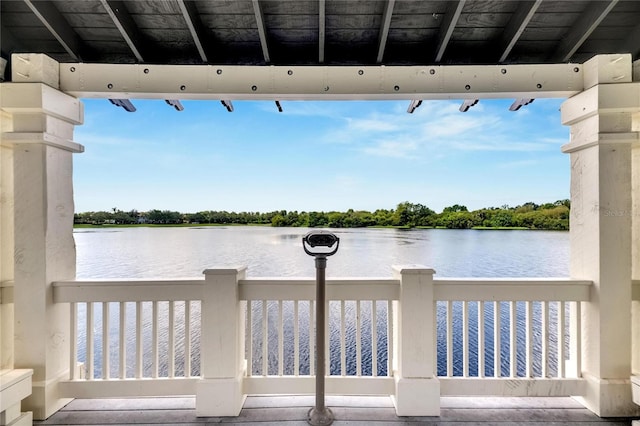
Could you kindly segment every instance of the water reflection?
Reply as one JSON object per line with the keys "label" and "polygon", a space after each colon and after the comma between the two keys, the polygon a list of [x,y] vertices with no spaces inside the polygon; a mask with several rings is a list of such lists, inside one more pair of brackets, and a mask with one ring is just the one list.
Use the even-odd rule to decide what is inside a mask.
{"label": "water reflection", "polygon": [[[239,227],[194,227],[190,228],[137,228],[78,230],[74,233],[77,249],[77,278],[161,278],[201,276],[203,270],[211,267],[247,265],[249,276],[315,276],[314,261],[302,251],[301,238],[310,230],[302,228]],[[436,277],[555,277],[568,276],[569,234],[565,232],[522,231],[353,229],[334,231],[341,241],[339,252],[328,260],[327,277],[390,277],[393,264],[421,264],[436,269]],[[340,374],[340,329],[339,302],[331,302],[329,336],[331,350],[329,374]],[[267,307],[267,367],[269,374],[277,374],[278,333],[273,331],[277,320],[277,302],[268,302]],[[376,306],[377,373],[386,374],[386,357],[387,303],[378,302]],[[357,374],[355,353],[356,347],[355,302],[346,302],[346,374]],[[308,374],[310,346],[308,302],[300,302],[300,374]],[[252,346],[254,373],[262,372],[262,305],[258,303],[251,308],[256,332]],[[286,319],[284,332],[285,374],[290,374],[293,360],[292,302],[283,302],[283,314]],[[443,337],[446,329],[445,304],[439,303],[437,308],[438,374],[446,373],[446,341]],[[134,377],[135,331],[134,304],[127,304],[126,318],[128,366],[127,377]],[[117,376],[119,304],[110,304],[111,364],[112,375]],[[151,304],[143,304],[144,374],[149,376],[152,365],[150,356]],[[509,356],[508,307],[500,305],[501,329],[501,370],[507,373]],[[176,364],[179,373],[184,366],[184,326],[178,314],[176,328]],[[371,302],[361,302],[362,322],[360,332],[366,343],[372,339]],[[166,375],[168,332],[166,320],[160,324],[160,373]],[[79,360],[84,361],[86,335],[86,315],[83,304],[79,306]],[[470,348],[477,348],[477,304],[470,303]],[[370,375],[372,367],[372,348],[370,343],[362,347],[362,375]],[[524,346],[524,305],[517,304],[518,349]],[[193,374],[199,374],[199,336],[191,336]],[[485,375],[492,375],[494,351],[491,340],[486,341]],[[485,331],[487,336],[493,336],[493,304],[482,304],[486,314]],[[534,335],[534,371],[540,371],[540,333]],[[193,301],[191,330],[200,330],[200,304]],[[454,349],[462,346],[462,323],[457,318],[454,323]],[[98,332],[96,338],[96,377],[100,376],[101,336]],[[454,352],[454,375],[462,374],[461,350]],[[102,330],[101,305],[96,304],[94,329]],[[533,304],[534,328],[539,329],[540,304]],[[557,309],[552,305],[550,309],[551,331],[556,329]],[[524,358],[519,354],[516,361],[518,372],[524,369]],[[461,303],[453,303],[454,317],[460,318]],[[470,361],[472,375],[476,373],[477,353]],[[167,303],[160,303],[159,312],[166,319]],[[552,333],[551,350],[558,345]],[[178,313],[184,310],[183,304],[175,307]],[[550,370],[554,371],[556,362],[552,358]]]}

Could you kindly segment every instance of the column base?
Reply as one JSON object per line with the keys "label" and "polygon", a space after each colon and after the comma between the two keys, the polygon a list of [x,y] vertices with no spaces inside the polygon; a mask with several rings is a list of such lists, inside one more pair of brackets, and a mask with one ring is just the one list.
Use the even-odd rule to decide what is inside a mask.
{"label": "column base", "polygon": [[430,378],[426,379],[418,378],[401,378],[395,377],[395,395],[391,395],[398,416],[440,416],[440,384],[438,378]]}
{"label": "column base", "polygon": [[196,413],[197,417],[234,417],[239,415],[246,399],[246,395],[242,393],[242,376],[235,378],[211,379],[203,379],[197,383],[196,390]]}
{"label": "column base", "polygon": [[32,411],[34,420],[45,420],[71,402],[74,398],[61,398],[59,390],[59,382],[69,377],[69,373],[67,370],[56,378],[45,381],[33,382],[31,395],[22,401],[22,411]]}
{"label": "column base", "polygon": [[601,379],[583,373],[583,376],[586,380],[586,388],[584,396],[574,398],[591,411],[600,417],[631,417],[640,416],[640,407],[633,402],[632,397],[632,388],[630,379]]}

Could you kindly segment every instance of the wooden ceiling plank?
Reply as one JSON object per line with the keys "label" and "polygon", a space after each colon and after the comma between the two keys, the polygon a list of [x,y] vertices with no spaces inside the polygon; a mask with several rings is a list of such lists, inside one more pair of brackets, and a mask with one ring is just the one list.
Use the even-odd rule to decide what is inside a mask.
{"label": "wooden ceiling plank", "polygon": [[199,17],[195,4],[191,1],[187,2],[183,0],[176,0],[179,8],[183,16],[202,61],[206,63],[208,60],[206,53],[207,48],[206,43],[206,34],[205,29]]}
{"label": "wooden ceiling plank", "polygon": [[325,59],[325,50],[326,28],[326,0],[319,0],[318,30],[319,60],[320,64],[324,63]]}
{"label": "wooden ceiling plank", "polygon": [[628,36],[623,43],[623,45],[628,52],[632,54],[633,57],[637,57],[640,56],[640,24],[637,24],[631,31]]}
{"label": "wooden ceiling plank", "polygon": [[264,58],[266,63],[270,63],[270,56],[268,47],[267,43],[266,32],[264,21],[264,18],[259,0],[252,0],[255,17],[261,45]]}
{"label": "wooden ceiling plank", "polygon": [[76,60],[81,60],[80,52],[83,46],[79,37],[60,12],[51,1],[40,1],[24,0],[25,3],[42,23],[56,39],[70,56]]}
{"label": "wooden ceiling plank", "polygon": [[382,21],[379,40],[378,51],[376,62],[378,63],[382,63],[383,58],[386,45],[392,16],[395,3],[395,0],[387,0]]}
{"label": "wooden ceiling plank", "polygon": [[504,32],[501,43],[501,48],[502,52],[499,61],[501,63],[505,61],[508,56],[535,13],[542,2],[542,0],[537,0],[533,1],[525,1],[520,4],[509,22],[509,23]]}
{"label": "wooden ceiling plank", "polygon": [[0,26],[0,39],[2,42],[0,48],[0,53],[5,59],[10,60],[11,54],[17,51],[24,49],[24,41],[15,37],[12,31],[8,27],[8,26],[3,23]]}
{"label": "wooden ceiling plank", "polygon": [[437,45],[435,62],[440,62],[444,54],[446,48],[449,42],[466,1],[467,0],[459,0],[456,2],[450,2],[448,6],[442,23],[440,27],[438,46]]}
{"label": "wooden ceiling plank", "polygon": [[561,62],[567,62],[575,53],[618,2],[620,0],[611,0],[606,2],[602,1],[591,2],[580,16],[560,43],[553,56],[553,60]]}
{"label": "wooden ceiling plank", "polygon": [[124,1],[114,0],[100,0],[100,1],[134,55],[139,62],[144,62],[143,56],[141,51],[142,43],[138,30],[131,16],[124,5]]}

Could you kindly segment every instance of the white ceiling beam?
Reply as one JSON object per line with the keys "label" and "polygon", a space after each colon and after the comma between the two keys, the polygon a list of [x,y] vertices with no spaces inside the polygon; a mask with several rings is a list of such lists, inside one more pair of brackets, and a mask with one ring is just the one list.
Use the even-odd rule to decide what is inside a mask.
{"label": "white ceiling beam", "polygon": [[141,51],[142,42],[137,27],[125,6],[123,1],[111,0],[100,0],[101,3],[136,58],[140,62],[144,62],[143,56]]}
{"label": "white ceiling beam", "polygon": [[242,66],[110,64],[64,63],[59,65],[61,90],[77,97],[94,98],[204,99],[229,100],[300,100],[331,99],[335,100],[358,99],[364,100],[385,99],[403,100],[514,98],[568,97],[582,91],[584,86],[582,65],[577,64],[430,66],[343,66],[339,67],[319,66]]}
{"label": "white ceiling beam", "polygon": [[24,0],[25,3],[42,23],[56,39],[70,56],[76,60],[81,60],[82,43],[79,37],[63,16],[51,1],[40,1]]}
{"label": "white ceiling beam", "polygon": [[578,18],[567,34],[563,37],[562,41],[556,50],[553,56],[554,60],[560,62],[567,62],[594,31],[602,21],[613,8],[617,4],[618,0],[612,0],[608,1],[598,1],[590,2],[584,12]]}
{"label": "white ceiling beam", "polygon": [[267,42],[266,31],[264,22],[264,18],[259,0],[252,0],[254,12],[262,50],[265,62],[266,63],[270,63],[270,58],[268,46]]}
{"label": "white ceiling beam", "polygon": [[435,62],[440,62],[444,54],[461,13],[465,4],[466,0],[459,0],[456,2],[452,1],[448,3],[447,9],[442,23],[440,27],[438,45],[436,49],[436,53]]}
{"label": "white ceiling beam", "polygon": [[395,4],[395,0],[387,0],[382,20],[380,33],[379,40],[378,52],[376,62],[378,63],[382,63],[383,58],[388,36],[393,10]]}
{"label": "white ceiling beam", "polygon": [[325,50],[326,28],[326,4],[325,0],[319,0],[318,6],[319,6],[319,18],[318,25],[319,23],[318,36],[319,53],[318,59],[321,64],[325,62]]}
{"label": "white ceiling beam", "polygon": [[534,1],[527,1],[521,2],[517,9],[511,18],[505,30],[501,40],[501,55],[499,61],[501,63],[505,61],[508,56],[523,32],[524,31],[542,2],[542,0],[538,0]]}
{"label": "white ceiling beam", "polygon": [[206,53],[207,47],[205,42],[207,38],[205,29],[200,19],[195,5],[192,1],[176,0],[177,3],[192,37],[202,61],[206,63],[208,60]]}

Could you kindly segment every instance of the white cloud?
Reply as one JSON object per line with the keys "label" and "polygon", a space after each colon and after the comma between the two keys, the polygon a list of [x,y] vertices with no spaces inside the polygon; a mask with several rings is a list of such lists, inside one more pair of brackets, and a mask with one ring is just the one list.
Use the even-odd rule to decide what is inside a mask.
{"label": "white cloud", "polygon": [[498,164],[497,167],[503,169],[520,169],[526,167],[538,166],[540,163],[540,161],[536,159],[528,159],[524,160],[519,160],[506,162]]}
{"label": "white cloud", "polygon": [[[327,134],[332,142],[338,142],[353,145],[356,150],[368,155],[395,158],[423,158],[428,151],[429,157],[444,155],[453,151],[536,152],[552,149],[552,145],[557,145],[567,142],[559,138],[532,134],[523,123],[520,116],[511,118],[495,106],[488,104],[475,106],[473,113],[460,113],[458,101],[440,101],[436,102],[425,102],[412,114],[393,112],[385,113],[374,111],[363,117],[344,117],[344,126],[333,129]],[[527,122],[532,120],[529,116]]]}
{"label": "white cloud", "polygon": [[86,146],[90,145],[113,146],[134,145],[139,143],[139,139],[124,138],[117,136],[112,136],[101,134],[86,133],[81,130],[83,128],[79,128],[74,137],[74,141],[78,143],[82,144]]}
{"label": "white cloud", "polygon": [[389,120],[385,115],[381,117],[374,117],[366,119],[361,119],[347,118],[347,121],[349,129],[354,131],[371,132],[387,132],[400,130],[397,124]]}
{"label": "white cloud", "polygon": [[384,157],[399,158],[415,158],[415,154],[419,147],[417,142],[409,141],[403,141],[381,140],[383,141],[378,141],[372,146],[366,146],[361,149],[362,152],[369,155]]}

